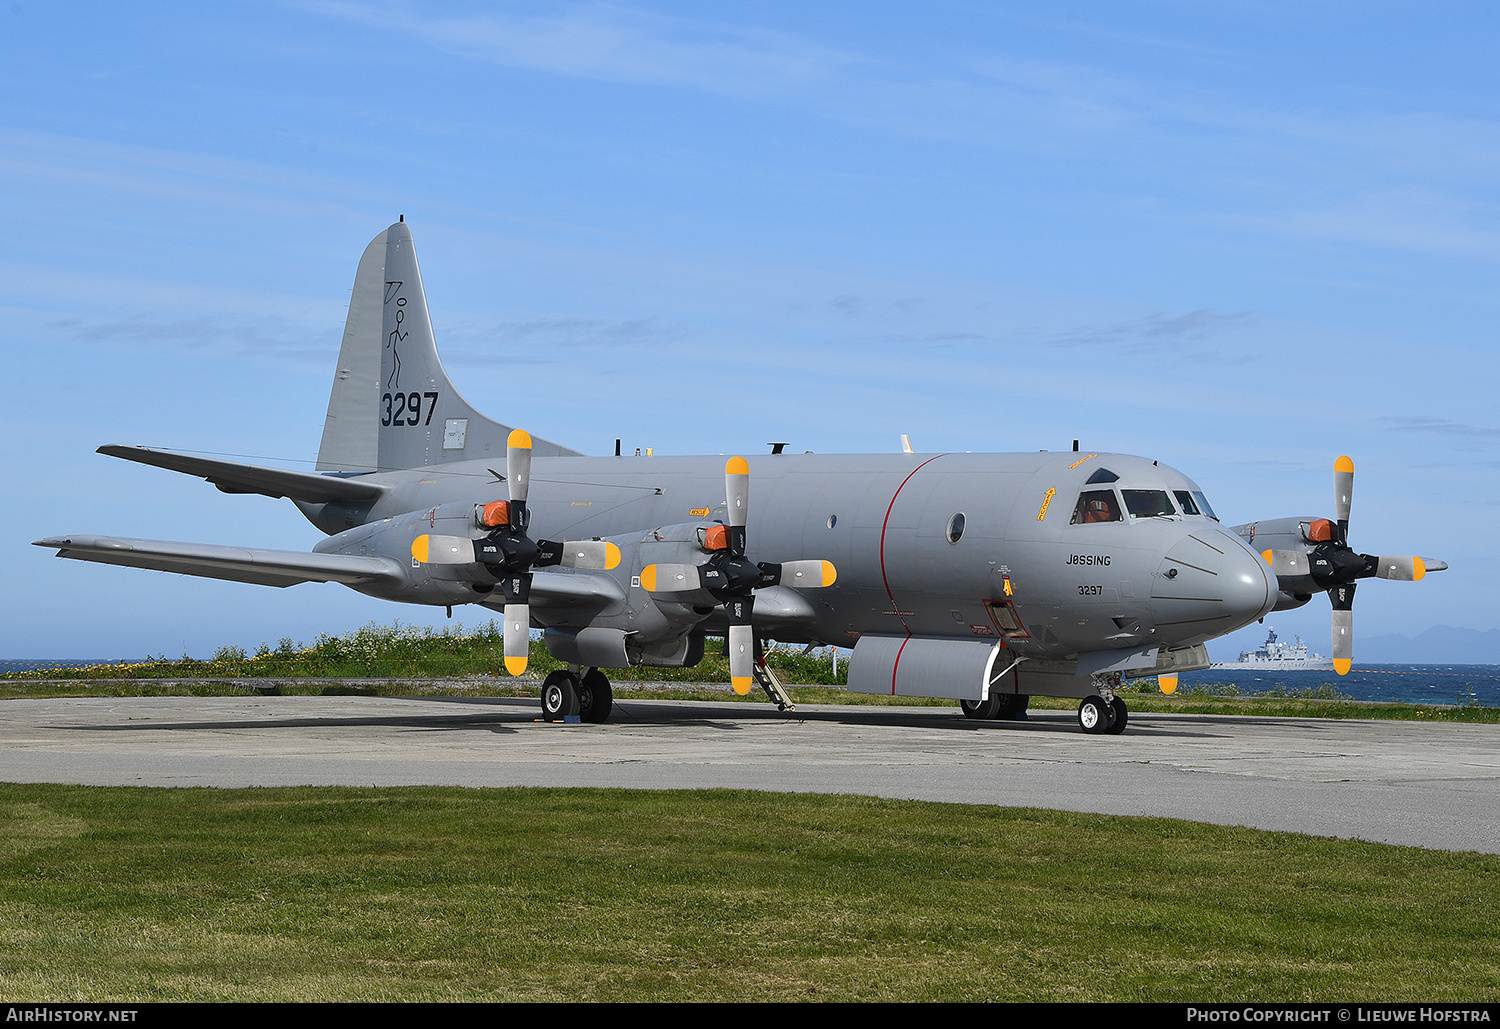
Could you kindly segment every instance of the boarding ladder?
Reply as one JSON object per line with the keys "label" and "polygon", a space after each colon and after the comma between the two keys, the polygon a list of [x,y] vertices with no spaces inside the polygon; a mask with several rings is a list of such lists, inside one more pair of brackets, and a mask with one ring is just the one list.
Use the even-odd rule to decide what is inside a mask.
{"label": "boarding ladder", "polygon": [[769,666],[763,654],[759,654],[753,662],[752,673],[755,680],[773,703],[782,711],[794,710],[795,706],[786,689]]}

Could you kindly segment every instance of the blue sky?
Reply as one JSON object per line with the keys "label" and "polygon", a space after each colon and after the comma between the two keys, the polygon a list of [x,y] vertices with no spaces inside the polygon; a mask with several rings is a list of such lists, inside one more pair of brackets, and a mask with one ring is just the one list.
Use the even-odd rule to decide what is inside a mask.
{"label": "blue sky", "polygon": [[[224,496],[200,481],[95,455],[100,443],[142,443],[312,467],[356,260],[368,240],[403,213],[414,231],[440,348],[458,388],[490,415],[592,453],[608,453],[615,438],[662,453],[759,452],[770,438],[824,453],[894,450],[906,432],[920,451],[1086,449],[1146,454],[1195,477],[1227,522],[1331,511],[1333,458],[1348,452],[1358,467],[1351,539],[1360,551],[1441,556],[1453,567],[1419,584],[1366,583],[1356,606],[1356,634],[1417,633],[1434,624],[1495,629],[1500,402],[1496,397],[1500,202],[1500,9],[1480,4],[805,4],[18,3],[0,8],[8,58],[0,67],[0,187],[8,233],[0,261],[0,342],[10,374],[0,414],[5,543],[0,657],[173,655],[346,630],[370,620],[442,621],[442,612],[383,604],[331,585],[279,590],[58,561],[30,540],[87,531],[306,550],[319,536],[286,501]],[[1326,651],[1328,605],[1321,599],[1274,621]],[[1231,654],[1264,634],[1251,628],[1215,650]]]}

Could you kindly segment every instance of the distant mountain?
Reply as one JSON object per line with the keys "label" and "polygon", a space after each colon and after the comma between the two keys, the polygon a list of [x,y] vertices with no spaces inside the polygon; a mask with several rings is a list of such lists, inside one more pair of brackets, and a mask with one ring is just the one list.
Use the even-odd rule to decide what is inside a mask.
{"label": "distant mountain", "polygon": [[1483,631],[1437,624],[1413,638],[1395,634],[1355,638],[1355,658],[1357,663],[1474,664],[1500,664],[1500,630]]}

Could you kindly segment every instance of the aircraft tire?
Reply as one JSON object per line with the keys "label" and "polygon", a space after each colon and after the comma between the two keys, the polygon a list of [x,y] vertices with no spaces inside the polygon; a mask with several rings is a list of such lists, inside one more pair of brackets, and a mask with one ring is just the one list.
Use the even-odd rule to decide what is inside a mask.
{"label": "aircraft tire", "polygon": [[1007,699],[1004,695],[995,694],[990,696],[987,700],[980,701],[960,700],[960,706],[965,716],[970,719],[991,720],[1000,716]]}
{"label": "aircraft tire", "polygon": [[587,723],[602,723],[608,720],[612,707],[612,689],[609,679],[597,668],[592,668],[581,680],[578,687],[578,692],[581,720]]}
{"label": "aircraft tire", "polygon": [[1111,704],[1113,711],[1113,720],[1106,731],[1109,734],[1117,735],[1123,732],[1128,721],[1128,710],[1123,700],[1118,697],[1113,697]]}
{"label": "aircraft tire", "polygon": [[578,683],[572,674],[562,669],[548,675],[543,683],[541,693],[541,704],[544,719],[555,721],[579,714],[580,709]]}
{"label": "aircraft tire", "polygon": [[1079,726],[1085,734],[1102,734],[1108,732],[1113,719],[1113,710],[1100,696],[1089,696],[1081,702],[1078,711]]}

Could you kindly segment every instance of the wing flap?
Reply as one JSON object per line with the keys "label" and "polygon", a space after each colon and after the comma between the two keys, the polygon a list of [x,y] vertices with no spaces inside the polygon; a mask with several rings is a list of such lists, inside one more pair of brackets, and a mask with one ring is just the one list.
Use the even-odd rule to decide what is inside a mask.
{"label": "wing flap", "polygon": [[311,503],[325,503],[342,500],[363,503],[374,503],[384,493],[384,486],[359,479],[265,467],[137,446],[107,445],[98,448],[97,453],[202,477],[226,493],[255,493],[277,498],[284,497]]}
{"label": "wing flap", "polygon": [[351,585],[382,581],[398,584],[406,579],[402,563],[387,557],[313,553],[158,540],[133,539],[88,535],[76,535],[38,540],[33,545],[57,549],[59,557],[279,587],[285,587],[306,582],[335,582]]}

